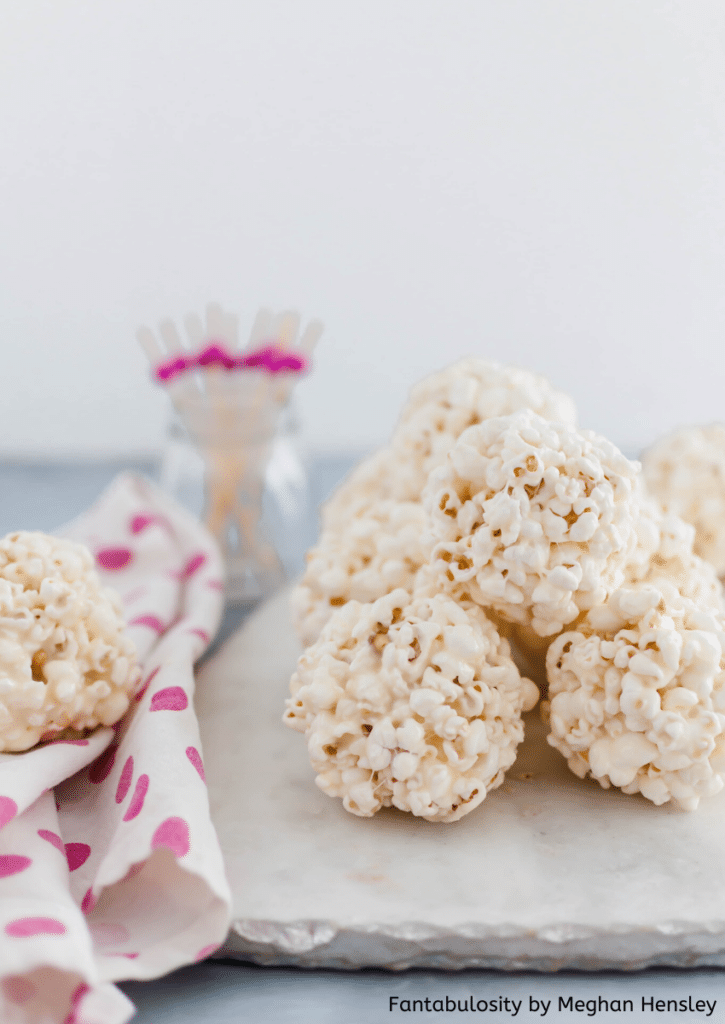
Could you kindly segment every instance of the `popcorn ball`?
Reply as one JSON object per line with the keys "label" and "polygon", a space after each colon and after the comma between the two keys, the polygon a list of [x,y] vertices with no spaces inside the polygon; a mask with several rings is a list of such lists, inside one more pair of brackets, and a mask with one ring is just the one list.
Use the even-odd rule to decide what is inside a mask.
{"label": "popcorn ball", "polygon": [[431,470],[443,463],[448,452],[466,428],[491,418],[509,415],[525,409],[529,409],[552,421],[576,425],[576,409],[571,398],[553,388],[545,378],[525,370],[470,356],[426,378],[413,387],[391,441],[391,451],[398,461],[408,467],[406,485],[420,494]]}
{"label": "popcorn ball", "polygon": [[714,424],[709,426],[683,428],[657,442],[643,455],[643,474],[649,490],[670,511],[675,513],[695,528],[695,553],[712,563],[719,577],[725,575],[725,425]]}
{"label": "popcorn ball", "polygon": [[333,493],[321,507],[321,521],[323,531],[343,532],[356,516],[362,515],[381,500],[391,499],[402,501],[418,501],[420,495],[400,482],[406,475],[406,468],[400,465],[391,450],[386,446],[363,459],[350,471]]}
{"label": "popcorn ball", "polygon": [[125,634],[120,601],[114,591],[102,587],[93,567],[93,559],[84,545],[36,532],[17,532],[0,540],[0,751],[22,751],[68,730],[83,731],[116,723],[129,706],[129,696],[138,681],[134,645]]}
{"label": "popcorn ball", "polygon": [[455,596],[469,595],[476,603],[496,611],[503,619],[529,626],[537,636],[554,636],[586,610],[602,602],[624,579],[624,568],[636,545],[637,504],[633,494],[638,466],[625,458],[612,443],[596,434],[546,420],[529,410],[509,416],[494,418],[465,430],[451,451],[444,465],[432,471],[423,498],[435,542],[431,559],[443,587]]}
{"label": "popcorn ball", "polygon": [[575,425],[577,416],[573,400],[567,395],[554,389],[546,378],[527,370],[476,357],[467,357],[424,378],[413,386],[400,415],[400,423],[409,422],[422,409],[436,408],[441,414],[450,418],[449,422],[459,434],[468,426],[485,419],[506,415],[527,408],[538,413],[546,418]]}
{"label": "popcorn ball", "polygon": [[[547,650],[552,638],[538,636],[528,625],[507,621],[491,608],[486,608],[485,613],[500,636],[508,642],[511,656],[521,675],[533,681],[541,693],[545,693],[547,687],[545,660]],[[426,562],[415,575],[413,589],[416,596],[433,596],[441,593],[442,589],[438,574],[430,564]],[[466,601],[469,596],[464,594]]]}
{"label": "popcorn ball", "polygon": [[657,805],[673,800],[686,810],[695,810],[701,797],[713,795],[722,789],[725,770],[725,638],[723,614],[700,609],[665,580],[658,585],[640,584],[615,591],[604,605],[590,611],[576,630],[563,633],[553,641],[548,653],[550,744],[566,756],[570,769],[581,778],[590,775],[605,788],[614,785],[630,795],[638,792]]}
{"label": "popcorn ball", "polygon": [[416,503],[381,500],[349,523],[346,532],[324,531],[319,542],[307,555],[307,566],[301,582],[292,593],[293,617],[298,634],[305,645],[313,644],[324,625],[336,609],[352,599],[362,602],[371,602],[399,587],[411,588],[416,573],[427,560],[430,548],[424,542],[427,520],[421,505]]}
{"label": "popcorn ball", "polygon": [[539,694],[532,682],[521,678],[510,657],[509,650],[481,609],[471,604],[461,605],[445,595],[417,596],[400,588],[372,603],[349,602],[333,614],[317,642],[303,654],[291,682],[285,722],[305,735],[318,786],[331,796],[341,797],[346,810],[365,818],[390,805],[432,821],[454,822],[472,810],[501,782],[523,736],[521,712],[534,706]]}
{"label": "popcorn ball", "polygon": [[655,586],[664,581],[676,587],[680,594],[701,608],[717,611],[725,611],[722,586],[713,566],[694,553],[695,529],[673,513],[665,513],[658,504],[650,499],[643,498],[636,523],[637,543],[625,570],[626,583],[649,583]]}
{"label": "popcorn ball", "polygon": [[[533,631],[530,625],[508,621],[491,608],[486,608],[486,616],[491,621],[499,635],[508,642],[511,656],[521,675],[530,679],[534,682],[541,693],[545,693],[547,687],[545,660],[547,650],[552,638],[540,636]],[[416,595],[432,596],[441,593],[442,587],[438,572],[427,562],[416,572],[413,589]],[[470,595],[463,591],[462,597],[467,601]]]}
{"label": "popcorn ball", "polygon": [[553,389],[547,380],[528,371],[473,357],[469,357],[425,378],[413,387],[390,443],[365,459],[349,474],[322,508],[323,529],[341,529],[352,518],[365,511],[378,500],[386,498],[401,501],[419,501],[429,472],[444,461],[449,450],[465,429],[488,418],[510,414],[528,407],[548,419],[575,425],[576,411],[573,401],[566,395]]}

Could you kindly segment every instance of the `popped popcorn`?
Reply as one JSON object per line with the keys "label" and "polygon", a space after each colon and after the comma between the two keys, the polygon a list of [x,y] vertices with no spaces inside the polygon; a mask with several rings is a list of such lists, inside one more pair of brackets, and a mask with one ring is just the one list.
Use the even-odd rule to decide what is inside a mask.
{"label": "popped popcorn", "polygon": [[320,509],[322,530],[340,532],[344,531],[355,517],[365,513],[380,500],[391,499],[406,501],[419,499],[419,494],[400,484],[405,477],[405,467],[401,467],[388,447],[384,447],[363,459],[354,467]]}
{"label": "popped popcorn", "polygon": [[639,515],[636,521],[637,543],[625,569],[627,583],[644,582],[657,586],[659,582],[666,581],[674,585],[682,596],[689,599],[699,607],[723,612],[723,589],[714,567],[694,553],[695,529],[672,512],[664,512],[656,502],[642,495]]}
{"label": "popped popcorn", "polygon": [[609,593],[624,581],[624,568],[637,544],[635,523],[639,509],[632,495],[639,465],[628,460],[610,442],[592,432],[549,421],[527,410],[509,416],[494,418],[465,430],[452,449],[444,465],[432,471],[422,500],[431,521],[434,542],[432,564],[444,588],[455,596],[468,595],[481,606],[494,609],[503,619],[529,626],[540,637],[553,636],[586,610],[604,601]]}
{"label": "popped popcorn", "polygon": [[336,608],[352,599],[362,602],[370,602],[399,587],[410,587],[417,571],[428,560],[429,548],[424,541],[427,522],[424,511],[419,503],[379,500],[350,521],[346,531],[324,530],[317,545],[308,552],[306,569],[301,581],[294,590],[291,599],[295,626],[304,646],[313,643]]}
{"label": "popped popcorn", "polygon": [[102,587],[93,566],[93,558],[83,545],[37,532],[16,532],[0,540],[0,751],[21,751],[68,731],[81,732],[117,722],[127,709],[130,695],[138,680],[134,645],[124,633],[120,599],[112,590]]}
{"label": "popped popcorn", "polygon": [[657,805],[673,800],[686,810],[695,810],[702,796],[712,796],[724,787],[725,763],[725,623],[721,612],[700,609],[664,579],[655,586],[646,583],[620,588],[604,604],[589,611],[575,630],[563,633],[552,642],[547,655],[550,700],[544,708],[550,723],[548,742],[565,756],[572,771],[580,777],[591,775],[602,787],[617,786],[630,795],[638,792]]}
{"label": "popped popcorn", "polygon": [[708,426],[682,428],[656,442],[643,456],[643,472],[646,483],[652,494],[670,511],[675,513],[695,528],[695,553],[712,563],[719,577],[725,575],[725,425],[713,424]]}
{"label": "popped popcorn", "polygon": [[455,821],[471,811],[501,782],[523,736],[521,713],[535,705],[539,692],[530,680],[521,678],[510,657],[508,648],[482,610],[470,603],[463,605],[444,595],[420,596],[400,588],[370,604],[350,601],[334,613],[317,642],[302,655],[291,681],[285,722],[305,735],[318,786],[329,795],[342,798],[345,809],[365,818],[390,805],[432,821]]}
{"label": "popped popcorn", "polygon": [[[629,461],[605,438],[577,428],[573,402],[534,374],[478,359],[466,359],[420,382],[413,389],[389,444],[359,465],[323,508],[323,533],[293,599],[298,629],[307,644],[316,641],[299,662],[285,720],[306,735],[319,786],[365,817],[390,804],[434,820],[457,820],[499,783],[521,737],[520,709],[534,705],[539,684],[552,727],[548,741],[565,755],[573,771],[661,804],[671,799],[688,809],[723,787],[725,764],[725,601],[718,573],[725,574],[725,532],[718,527],[725,513],[725,426],[682,431],[653,447],[645,457],[646,486],[638,463]],[[481,727],[463,712],[456,689],[465,676],[447,671],[454,653],[447,630],[428,633],[439,620],[482,633],[518,678],[518,698],[506,708],[499,768],[456,768],[435,717],[461,728],[456,741]],[[439,695],[423,708],[419,690],[437,690]],[[477,679],[492,669],[490,661],[473,667]]]}
{"label": "popped popcorn", "polygon": [[528,407],[546,418],[574,425],[577,421],[574,402],[566,395],[554,389],[545,378],[525,370],[474,357],[468,357],[428,376],[413,387],[389,444],[361,461],[345,479],[321,509],[323,529],[342,529],[355,516],[367,510],[375,501],[384,498],[406,501],[419,501],[430,470],[442,463],[451,447],[466,428],[491,417],[507,415]]}
{"label": "popped popcorn", "polygon": [[553,389],[546,379],[525,370],[474,357],[468,357],[425,378],[413,387],[390,443],[391,453],[398,462],[408,467],[405,483],[407,488],[422,491],[431,470],[444,462],[448,453],[465,429],[488,419],[509,415],[527,408],[550,420],[576,425],[576,411],[573,401],[566,395]]}

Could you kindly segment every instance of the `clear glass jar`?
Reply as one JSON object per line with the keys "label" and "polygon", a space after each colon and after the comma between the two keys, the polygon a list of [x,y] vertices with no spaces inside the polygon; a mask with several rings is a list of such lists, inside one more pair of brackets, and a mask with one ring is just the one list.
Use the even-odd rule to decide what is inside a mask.
{"label": "clear glass jar", "polygon": [[227,375],[216,383],[211,401],[208,394],[180,388],[172,396],[177,412],[170,425],[161,468],[161,485],[204,522],[219,544],[225,561],[227,601],[232,604],[254,603],[272,593],[300,567],[310,515],[310,502],[307,476],[297,449],[298,422],[291,411],[270,400],[264,401],[263,380],[258,388],[240,388],[236,378]]}

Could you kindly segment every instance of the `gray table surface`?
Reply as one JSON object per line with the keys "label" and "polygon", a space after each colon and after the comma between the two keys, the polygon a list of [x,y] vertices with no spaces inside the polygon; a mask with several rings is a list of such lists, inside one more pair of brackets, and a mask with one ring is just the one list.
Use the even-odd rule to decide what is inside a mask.
{"label": "gray table surface", "polygon": [[[397,974],[375,971],[353,973],[269,968],[224,961],[207,961],[151,982],[128,982],[120,985],[138,1008],[137,1024],[194,1024],[201,1020],[214,1024],[317,1022],[321,1024],[377,1024],[381,1021],[478,1019],[532,1021],[582,1021],[594,1017],[605,1021],[664,1020],[683,1022],[725,1022],[725,970],[656,970],[634,973],[563,973],[548,975],[486,971],[459,972],[413,971]],[[82,512],[117,473],[127,468],[155,475],[155,467],[149,464],[75,463],[51,465],[0,463],[0,536],[14,529],[51,530]],[[351,458],[319,458],[310,463],[311,506],[316,506],[349,466]],[[237,609],[227,611],[215,648],[241,623],[245,612]],[[697,1000],[716,1002],[715,1010],[697,1009]],[[315,530],[311,517],[308,533]]]}

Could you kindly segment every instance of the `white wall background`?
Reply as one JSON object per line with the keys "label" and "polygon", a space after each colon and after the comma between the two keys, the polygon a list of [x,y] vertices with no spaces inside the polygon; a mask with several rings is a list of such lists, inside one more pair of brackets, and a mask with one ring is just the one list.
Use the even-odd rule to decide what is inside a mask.
{"label": "white wall background", "polygon": [[258,305],[294,306],[328,325],[314,374],[299,389],[308,442],[319,449],[370,446],[388,432],[410,382],[456,356],[473,352],[534,367],[574,394],[585,422],[632,450],[678,422],[725,418],[725,6],[713,0],[274,0],[0,0],[0,457],[139,454],[161,445],[166,397],[151,386],[134,334],[136,326],[203,307],[211,297],[238,311],[247,327]]}

